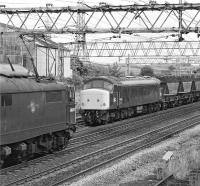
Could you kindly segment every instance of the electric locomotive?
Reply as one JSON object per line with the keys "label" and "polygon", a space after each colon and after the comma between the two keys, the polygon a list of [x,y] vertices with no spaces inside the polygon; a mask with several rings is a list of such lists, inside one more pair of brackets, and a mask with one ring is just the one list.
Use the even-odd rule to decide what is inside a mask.
{"label": "electric locomotive", "polygon": [[161,106],[160,93],[160,80],[150,77],[129,77],[118,79],[119,78],[101,76],[99,77],[95,77],[85,81],[83,89],[80,94],[80,101],[81,99],[80,108],[80,112],[85,122],[90,125],[97,124],[102,124],[116,120],[123,119],[136,115],[140,113],[146,113],[155,111],[160,110]]}
{"label": "electric locomotive", "polygon": [[51,152],[65,147],[71,137],[73,132],[75,132],[75,109],[74,90],[73,86],[67,86],[60,82],[58,82],[52,79],[42,78],[36,81],[34,77],[29,75],[26,69],[18,65],[14,65],[0,64],[0,97],[1,95],[0,103],[1,107],[0,136],[0,166],[9,158],[14,157],[19,160],[24,159],[37,153]]}

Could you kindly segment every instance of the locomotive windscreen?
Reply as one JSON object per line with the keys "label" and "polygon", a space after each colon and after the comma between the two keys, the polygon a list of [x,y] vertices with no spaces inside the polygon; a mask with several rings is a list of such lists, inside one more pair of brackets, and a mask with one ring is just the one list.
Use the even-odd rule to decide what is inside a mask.
{"label": "locomotive windscreen", "polygon": [[113,84],[107,81],[101,80],[94,80],[90,81],[84,84],[84,89],[98,88],[105,89],[111,91],[112,91],[113,87]]}

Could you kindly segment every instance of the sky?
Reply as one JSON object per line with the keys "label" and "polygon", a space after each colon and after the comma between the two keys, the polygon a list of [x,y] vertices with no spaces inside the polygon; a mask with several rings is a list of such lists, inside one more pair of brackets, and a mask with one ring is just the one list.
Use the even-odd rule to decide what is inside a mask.
{"label": "sky", "polygon": [[[77,1],[75,0],[33,0],[0,0],[0,5],[7,5],[5,6],[9,8],[20,7],[42,7],[46,6],[47,3],[51,3],[55,6],[75,6],[77,5]],[[84,0],[83,2],[89,5],[97,5],[101,2],[105,2],[112,5],[127,5],[135,3],[140,4],[145,4],[149,2],[148,0]],[[180,0],[158,0],[156,1],[159,5],[160,4],[167,2],[174,3],[176,4],[179,3]],[[185,1],[187,0],[182,0],[183,4],[184,2],[193,3],[199,3],[199,0],[191,0]]]}
{"label": "sky", "polygon": [[[77,6],[77,1],[75,0],[24,0],[0,0],[0,5],[6,5],[7,8],[21,8],[28,7],[26,8],[37,7],[45,7],[47,3],[51,3],[55,7],[76,6]],[[137,4],[147,4],[150,2],[147,0],[84,0],[83,2],[88,5],[91,6],[98,6],[100,2],[105,2],[111,5],[128,5],[136,3]],[[131,40],[138,41],[147,40],[151,39],[155,37],[155,41],[158,36],[151,34],[144,34],[140,33],[131,36],[130,38],[130,35],[124,35],[122,36],[122,40],[130,41]],[[88,41],[94,41],[94,40],[99,41],[103,41],[110,40],[105,38],[109,38],[113,36],[113,34],[107,34],[101,35],[103,34],[99,35],[96,35],[90,36],[85,39]],[[52,39],[56,41],[65,40],[66,42],[70,42],[74,39],[73,37],[66,34],[61,35],[53,36],[52,35]],[[156,2],[159,4],[163,4],[167,2],[170,3],[178,4],[180,0],[157,0]],[[197,39],[196,34],[191,33],[186,36],[188,40],[195,40]],[[182,0],[182,3],[186,2],[191,3],[200,3],[200,1],[198,0],[187,0],[189,1]],[[170,34],[166,33],[162,35],[166,36]],[[118,41],[118,39],[112,39],[112,41]],[[169,39],[175,39],[170,37],[169,37]]]}
{"label": "sky", "polygon": [[[77,0],[30,0],[0,0],[0,5],[6,5],[7,8],[22,8],[29,7],[27,8],[36,7],[44,7],[49,3],[53,4],[54,7],[76,6],[77,6]],[[100,2],[105,2],[112,5],[128,5],[136,3],[137,4],[148,4],[149,2],[149,0],[84,0],[83,2],[88,5],[91,6],[98,6]],[[132,35],[134,40],[148,40],[149,34],[134,34],[136,35]],[[103,39],[104,38],[108,38],[113,36],[113,34],[106,34],[106,36],[104,35],[103,37],[99,35],[92,37],[92,40],[96,40],[95,39],[98,41]],[[156,2],[159,4],[163,4],[167,2],[178,4],[180,0],[157,0]],[[59,38],[68,38],[69,40],[69,42],[73,40],[73,38],[69,37],[66,35],[60,35]],[[200,1],[198,0],[188,0],[189,3],[200,3]],[[130,37],[125,35],[123,35],[123,40],[130,40]],[[182,0],[182,3],[187,2],[186,0]],[[86,40],[90,41],[91,36]],[[154,35],[154,36],[156,40],[157,35]],[[165,34],[163,35],[166,36],[170,34]],[[55,36],[54,36],[55,38],[57,37]]]}

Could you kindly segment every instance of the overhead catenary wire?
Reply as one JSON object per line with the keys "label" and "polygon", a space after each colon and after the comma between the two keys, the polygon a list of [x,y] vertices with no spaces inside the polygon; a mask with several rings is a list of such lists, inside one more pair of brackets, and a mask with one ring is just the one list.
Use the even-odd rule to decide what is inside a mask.
{"label": "overhead catenary wire", "polygon": [[[153,37],[142,36],[142,34],[139,35],[138,33],[138,35],[135,34],[131,36],[133,36],[144,38],[145,41],[145,39],[150,40],[156,40],[160,38],[169,38],[170,35],[165,36]],[[116,36],[115,38],[115,35],[110,37],[105,37],[105,40],[119,38]],[[66,21],[59,18],[59,20],[60,22],[56,22],[56,23],[58,26],[63,24],[61,22],[62,22]],[[61,0],[57,0],[55,1],[64,2],[71,2],[73,1]],[[143,4],[148,4],[148,2],[141,0],[138,1],[145,3]],[[52,19],[55,20],[57,16],[55,18],[54,15],[52,15]],[[87,2],[83,4],[87,5],[87,3],[92,3],[88,1],[85,1]],[[142,24],[135,22],[133,23],[135,24],[142,25]],[[133,37],[126,35],[123,36],[131,38]],[[172,19],[176,20],[177,22],[177,18],[172,17]],[[103,40],[103,38],[99,38],[101,39],[95,39],[98,40]],[[131,20],[127,17],[124,18],[129,20]],[[108,23],[104,21],[105,25],[106,24]],[[98,19],[96,18],[96,16],[94,20]],[[128,0],[124,0],[122,1],[126,1]],[[32,18],[35,20],[38,20],[36,19]],[[75,26],[77,25],[73,25],[71,26]],[[71,38],[74,36],[73,34]],[[188,18],[187,14],[186,15]],[[190,20],[185,20],[188,21]],[[53,24],[52,22],[51,24]],[[194,21],[195,23],[195,20]]]}

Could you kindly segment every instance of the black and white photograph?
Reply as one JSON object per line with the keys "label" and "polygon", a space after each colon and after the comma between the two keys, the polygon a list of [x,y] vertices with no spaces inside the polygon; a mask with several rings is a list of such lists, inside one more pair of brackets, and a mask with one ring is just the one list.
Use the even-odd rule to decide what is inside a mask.
{"label": "black and white photograph", "polygon": [[195,0],[25,0],[0,0],[0,186],[200,186],[200,0]]}

